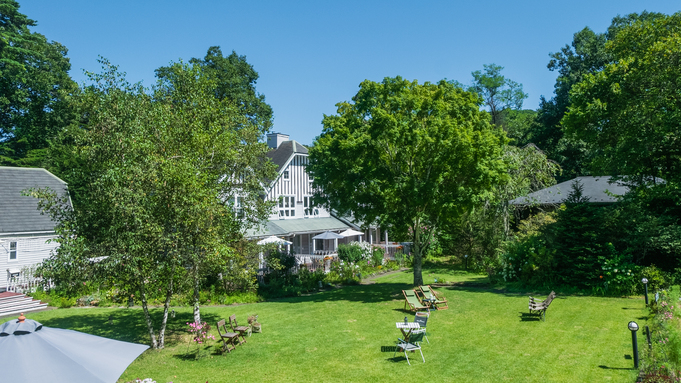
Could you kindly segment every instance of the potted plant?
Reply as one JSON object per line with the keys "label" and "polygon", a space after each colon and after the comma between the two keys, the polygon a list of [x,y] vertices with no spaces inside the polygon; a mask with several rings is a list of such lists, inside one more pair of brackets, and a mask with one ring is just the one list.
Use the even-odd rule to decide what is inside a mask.
{"label": "potted plant", "polygon": [[249,316],[247,320],[252,332],[256,333],[260,333],[262,332],[262,328],[261,323],[258,322],[258,315],[252,315],[254,316]]}

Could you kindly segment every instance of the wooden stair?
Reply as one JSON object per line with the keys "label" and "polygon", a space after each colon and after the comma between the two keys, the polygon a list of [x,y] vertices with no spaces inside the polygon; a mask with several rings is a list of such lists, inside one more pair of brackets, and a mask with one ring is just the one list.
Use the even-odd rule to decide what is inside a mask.
{"label": "wooden stair", "polygon": [[0,293],[0,317],[17,315],[23,312],[26,313],[45,309],[48,305],[38,300],[35,300],[23,294],[8,292]]}

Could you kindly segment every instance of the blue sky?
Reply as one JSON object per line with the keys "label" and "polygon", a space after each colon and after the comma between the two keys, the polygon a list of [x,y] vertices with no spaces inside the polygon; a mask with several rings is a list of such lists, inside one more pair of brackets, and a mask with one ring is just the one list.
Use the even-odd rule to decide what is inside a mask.
{"label": "blue sky", "polygon": [[261,75],[256,88],[274,109],[274,131],[290,134],[292,138],[308,145],[321,131],[323,114],[335,114],[335,104],[349,99],[357,92],[359,83],[366,79],[377,81],[397,75],[420,82],[453,79],[469,85],[472,71],[482,69],[483,64],[495,63],[504,67],[503,75],[522,84],[529,95],[523,107],[536,110],[541,95],[551,98],[556,75],[546,68],[550,53],[571,42],[573,34],[586,26],[598,32],[604,32],[614,16],[646,10],[670,14],[681,10],[681,4],[677,1],[532,1],[519,2],[499,1],[346,1],[342,2],[302,1],[176,1],[126,0],[108,1],[86,0],[19,0],[22,12],[39,23],[33,30],[67,46],[72,66],[71,76],[80,83],[86,80],[82,70],[98,71],[97,55],[105,57],[125,71],[130,82],[142,81],[147,87],[155,82],[154,69],[174,61],[204,56],[209,46],[220,45],[226,56],[233,50],[247,59]]}

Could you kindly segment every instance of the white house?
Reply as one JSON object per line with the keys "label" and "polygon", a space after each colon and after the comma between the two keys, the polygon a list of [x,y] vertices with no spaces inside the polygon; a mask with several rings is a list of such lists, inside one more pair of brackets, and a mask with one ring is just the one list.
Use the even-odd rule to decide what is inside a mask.
{"label": "white house", "polygon": [[[303,257],[308,255],[335,253],[335,241],[319,239],[313,241],[313,237],[326,231],[339,233],[349,229],[364,231],[364,236],[352,236],[337,241],[341,243],[362,239],[386,248],[387,234],[374,226],[359,224],[350,219],[336,216],[322,207],[312,205],[311,198],[313,194],[312,181],[306,170],[308,162],[308,148],[294,140],[289,140],[289,136],[281,133],[272,133],[267,136],[268,144],[271,149],[267,156],[278,167],[278,176],[270,185],[266,185],[266,200],[278,202],[269,218],[260,228],[249,230],[247,236],[254,239],[275,236],[292,242],[292,250],[298,255]],[[394,244],[395,249],[399,244]]]}
{"label": "white house", "polygon": [[26,280],[27,276],[22,274],[22,268],[34,266],[50,256],[51,251],[59,244],[47,242],[56,237],[54,230],[55,224],[48,215],[41,214],[38,208],[38,200],[32,197],[22,195],[22,191],[31,188],[43,188],[48,187],[63,196],[67,191],[67,184],[63,181],[46,170],[41,168],[28,168],[6,167],[0,166],[0,292],[14,289],[16,284]]}

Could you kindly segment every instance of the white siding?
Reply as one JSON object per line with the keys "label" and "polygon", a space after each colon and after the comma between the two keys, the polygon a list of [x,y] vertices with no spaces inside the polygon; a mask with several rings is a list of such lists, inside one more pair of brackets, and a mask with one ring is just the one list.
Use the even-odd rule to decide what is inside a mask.
{"label": "white siding", "polygon": [[[20,271],[24,267],[40,263],[45,259],[49,257],[52,251],[58,247],[58,243],[55,242],[47,243],[48,240],[56,238],[53,234],[52,236],[42,236],[4,237],[0,237],[0,267],[0,290],[6,289],[10,272]],[[10,242],[17,242],[17,259],[10,261],[9,256]]]}
{"label": "white siding", "polygon": [[[304,218],[303,196],[309,195],[313,194],[306,168],[308,161],[307,155],[303,154],[295,154],[291,161],[279,172],[279,177],[270,190],[267,196],[267,200],[279,201],[279,196],[295,196],[296,204],[296,208],[295,215],[292,219]],[[330,217],[330,212],[320,207],[318,217]],[[270,218],[272,220],[279,219],[279,209],[277,204]],[[289,171],[289,180],[284,180],[283,175],[284,171]]]}

